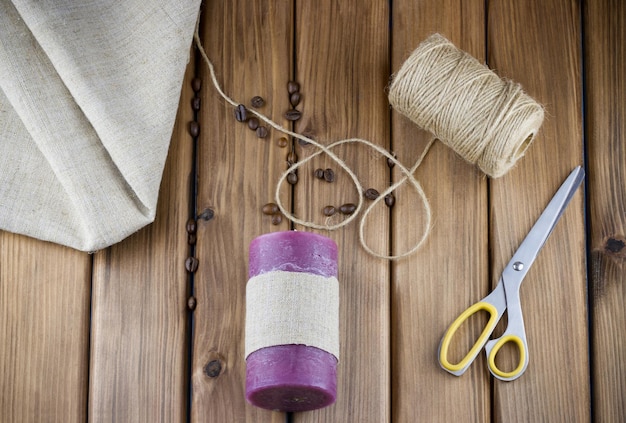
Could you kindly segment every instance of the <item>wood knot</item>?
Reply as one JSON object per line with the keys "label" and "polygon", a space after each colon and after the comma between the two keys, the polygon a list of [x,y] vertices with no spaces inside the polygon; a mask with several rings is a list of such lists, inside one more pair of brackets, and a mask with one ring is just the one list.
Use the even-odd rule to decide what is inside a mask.
{"label": "wood knot", "polygon": [[610,236],[604,239],[603,246],[603,250],[610,255],[617,257],[626,258],[626,239],[622,236]]}
{"label": "wood knot", "polygon": [[207,208],[204,210],[199,214],[198,214],[197,218],[200,219],[207,221],[208,221],[214,218],[215,213],[213,209],[211,208]]}
{"label": "wood knot", "polygon": [[222,365],[220,360],[219,359],[215,359],[210,361],[206,364],[204,368],[204,372],[208,377],[213,378],[219,376],[222,370]]}

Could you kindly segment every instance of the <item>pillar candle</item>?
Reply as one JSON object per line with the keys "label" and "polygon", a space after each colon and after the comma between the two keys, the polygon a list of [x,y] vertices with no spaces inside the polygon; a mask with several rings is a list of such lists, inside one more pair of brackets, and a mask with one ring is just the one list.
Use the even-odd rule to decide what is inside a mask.
{"label": "pillar candle", "polygon": [[[249,246],[249,280],[247,290],[246,343],[246,399],[253,405],[267,409],[285,411],[306,411],[320,408],[333,404],[336,398],[338,351],[339,347],[338,332],[337,246],[333,240],[323,236],[306,232],[288,231],[266,234],[254,239]],[[258,346],[261,341],[255,342],[252,338],[259,334],[250,332],[263,332],[269,338],[286,329],[294,338],[290,342],[256,348],[248,343],[253,342]],[[313,323],[319,321],[321,312],[325,328],[316,327]],[[274,282],[281,278],[287,278],[283,283],[278,291]],[[318,332],[312,341],[308,338],[307,331]],[[257,290],[252,290],[251,285],[256,278]],[[307,345],[314,342],[321,345]],[[335,349],[335,354],[328,351]]]}

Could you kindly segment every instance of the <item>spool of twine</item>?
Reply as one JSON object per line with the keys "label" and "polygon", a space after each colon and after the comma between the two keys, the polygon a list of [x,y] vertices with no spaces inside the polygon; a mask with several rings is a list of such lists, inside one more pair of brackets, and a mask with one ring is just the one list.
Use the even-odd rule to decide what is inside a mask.
{"label": "spool of twine", "polygon": [[543,121],[544,113],[542,106],[525,93],[519,84],[501,78],[470,55],[460,50],[444,37],[438,34],[434,34],[422,42],[401,67],[390,86],[389,101],[394,108],[422,128],[429,131],[467,161],[478,166],[486,174],[495,178],[506,174],[524,154],[536,135]]}

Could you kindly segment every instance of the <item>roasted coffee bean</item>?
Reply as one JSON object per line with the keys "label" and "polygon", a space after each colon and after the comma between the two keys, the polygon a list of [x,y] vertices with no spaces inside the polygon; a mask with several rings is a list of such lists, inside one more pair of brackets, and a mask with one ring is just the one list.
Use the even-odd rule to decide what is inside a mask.
{"label": "roasted coffee bean", "polygon": [[[388,158],[387,159],[387,164],[390,169],[394,167],[395,166],[395,162],[392,159]],[[395,153],[391,153],[395,160],[397,157]]]}
{"label": "roasted coffee bean", "polygon": [[396,202],[395,195],[394,197],[393,193],[390,193],[386,195],[384,199],[385,204],[389,207],[393,207],[395,204],[395,200]]}
{"label": "roasted coffee bean", "polygon": [[248,119],[248,127],[252,130],[256,131],[256,130],[259,126],[259,121],[256,117],[252,117]]}
{"label": "roasted coffee bean", "polygon": [[355,204],[351,203],[347,203],[342,205],[339,207],[340,214],[341,213],[345,215],[350,215],[354,213],[357,207]]}
{"label": "roasted coffee bean", "polygon": [[290,95],[294,93],[299,92],[300,88],[300,84],[297,82],[293,81],[289,81],[287,87],[288,92]]}
{"label": "roasted coffee bean", "polygon": [[320,168],[316,169],[315,168],[314,175],[315,177],[319,179],[324,179],[324,170]]}
{"label": "roasted coffee bean", "polygon": [[295,185],[298,181],[298,177],[296,172],[293,171],[289,173],[288,174],[286,178],[288,183],[292,185]]}
{"label": "roasted coffee bean", "polygon": [[188,309],[192,311],[195,310],[197,303],[197,301],[195,297],[194,296],[190,296],[187,301],[187,303]]}
{"label": "roasted coffee bean", "polygon": [[256,108],[259,108],[265,105],[265,101],[262,97],[258,96],[254,96],[251,100],[251,105]]}
{"label": "roasted coffee bean", "polygon": [[195,245],[197,241],[197,235],[195,234],[190,234],[192,233],[188,234],[188,244],[191,245]]}
{"label": "roasted coffee bean", "polygon": [[196,137],[199,135],[200,129],[199,123],[195,121],[191,121],[189,124],[189,132],[192,137]]}
{"label": "roasted coffee bean", "polygon": [[301,112],[295,109],[291,109],[293,110],[288,110],[284,115],[285,118],[290,121],[296,121],[300,119],[301,117]]}
{"label": "roasted coffee bean", "polygon": [[235,119],[239,122],[244,122],[248,120],[247,111],[247,110],[244,105],[240,104],[235,108]]}
{"label": "roasted coffee bean", "polygon": [[266,203],[262,208],[262,213],[268,215],[273,215],[279,213],[279,209],[276,203]]}
{"label": "roasted coffee bean", "polygon": [[282,148],[284,148],[288,145],[289,141],[286,137],[282,137],[277,140],[277,145]]}
{"label": "roasted coffee bean", "polygon": [[202,84],[202,80],[199,78],[194,78],[192,81],[192,88],[194,92],[196,92],[200,91]]}
{"label": "roasted coffee bean", "polygon": [[195,234],[197,230],[197,223],[195,219],[191,218],[187,221],[186,226],[186,231],[190,234]]}
{"label": "roasted coffee bean", "polygon": [[291,94],[289,100],[290,100],[290,104],[295,108],[300,102],[301,98],[301,94],[299,92],[295,92]]}
{"label": "roasted coffee bean", "polygon": [[370,188],[364,192],[365,199],[366,198],[370,200],[374,200],[379,197],[380,194],[379,193],[376,189]]}
{"label": "roasted coffee bean", "polygon": [[275,225],[279,225],[282,221],[282,215],[280,214],[274,214],[271,219],[272,224]]}
{"label": "roasted coffee bean", "polygon": [[200,109],[201,102],[201,98],[199,97],[193,97],[191,103],[192,109],[195,111],[199,111]]}
{"label": "roasted coffee bean", "polygon": [[329,168],[328,168],[323,171],[323,179],[327,182],[332,183],[330,182],[334,182],[335,178],[335,175],[333,170]]}
{"label": "roasted coffee bean", "polygon": [[334,206],[330,205],[324,207],[322,211],[324,215],[329,217],[335,214],[336,213],[336,209]]}
{"label": "roasted coffee bean", "polygon": [[266,138],[268,134],[268,129],[264,126],[258,126],[256,130],[256,133],[257,137],[262,138]]}
{"label": "roasted coffee bean", "polygon": [[198,259],[194,257],[188,257],[185,262],[185,267],[188,272],[193,273],[197,271],[199,263]]}

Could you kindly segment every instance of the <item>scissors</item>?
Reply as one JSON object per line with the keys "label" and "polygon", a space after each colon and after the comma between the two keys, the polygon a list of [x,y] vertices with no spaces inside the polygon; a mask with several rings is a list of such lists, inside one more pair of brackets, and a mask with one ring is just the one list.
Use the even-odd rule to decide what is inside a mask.
{"label": "scissors", "polygon": [[[563,183],[528,234],[503,271],[498,283],[490,294],[461,313],[445,332],[439,347],[439,362],[443,369],[457,376],[462,375],[476,358],[482,348],[485,348],[489,370],[495,378],[506,381],[515,380],[523,374],[528,364],[528,350],[519,294],[520,286],[532,264],[554,228],[584,177],[584,170],[579,166],[574,169]],[[448,352],[452,337],[463,323],[480,310],[489,313],[489,319],[484,329],[466,356],[457,364],[449,363]],[[519,353],[519,360],[516,368],[510,372],[504,371],[495,364],[495,357],[500,349],[508,342],[514,343]],[[505,311],[508,311],[508,324],[506,330],[499,338],[488,340]]]}

